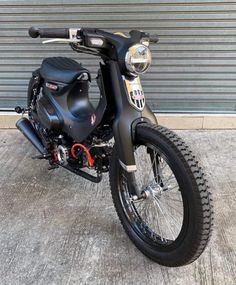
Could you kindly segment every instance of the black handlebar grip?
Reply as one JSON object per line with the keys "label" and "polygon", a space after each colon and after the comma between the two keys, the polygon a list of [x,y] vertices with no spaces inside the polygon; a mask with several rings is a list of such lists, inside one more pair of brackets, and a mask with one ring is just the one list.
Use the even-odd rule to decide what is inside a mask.
{"label": "black handlebar grip", "polygon": [[63,38],[68,39],[69,37],[69,29],[61,28],[42,28],[44,29],[40,29],[39,34],[40,32],[40,37],[43,38]]}
{"label": "black handlebar grip", "polygon": [[158,35],[150,35],[150,43],[156,43],[160,40],[159,39]]}
{"label": "black handlebar grip", "polygon": [[33,38],[38,38],[36,37],[40,36],[40,38],[63,38],[68,39],[69,37],[69,29],[65,28],[39,28],[31,27],[29,30],[29,35]]}
{"label": "black handlebar grip", "polygon": [[40,34],[39,33],[39,29],[34,27],[30,27],[28,31],[30,37],[35,38],[37,38]]}

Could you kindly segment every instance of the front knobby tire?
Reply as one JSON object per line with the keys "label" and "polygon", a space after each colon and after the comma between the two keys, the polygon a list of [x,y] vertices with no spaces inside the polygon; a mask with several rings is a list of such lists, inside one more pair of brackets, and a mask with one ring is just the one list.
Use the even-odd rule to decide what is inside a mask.
{"label": "front knobby tire", "polygon": [[[163,167],[173,172],[172,182],[174,181],[177,186],[171,187],[165,179],[161,170],[154,171],[154,179],[148,186],[140,186],[143,189],[155,189],[149,199],[140,203],[141,207],[139,208],[132,199],[127,182],[128,177],[120,165],[115,145],[114,148],[110,166],[110,182],[113,201],[120,220],[128,236],[135,245],[143,254],[162,265],[173,267],[186,265],[196,260],[204,250],[210,238],[213,222],[213,212],[211,194],[203,173],[197,162],[186,144],[173,132],[159,125],[147,124],[141,124],[136,126],[136,132],[134,144],[136,150],[143,148],[146,150],[150,149],[156,158],[155,164],[161,169],[159,166],[162,160],[167,166]],[[179,231],[174,236],[174,228],[176,225],[170,222],[166,227],[164,222],[167,222],[167,218],[176,220],[179,214],[171,213],[178,205],[180,209],[178,213],[182,213],[181,223]],[[137,168],[144,172],[147,166],[144,162],[146,156],[150,156],[150,152],[144,151],[141,158],[141,163],[137,164]],[[165,204],[171,207],[167,212],[161,211],[161,195],[167,195],[168,199]],[[182,197],[176,202],[171,195]],[[147,201],[153,200],[154,202],[151,208],[150,203],[145,207]],[[170,235],[163,233],[169,229]],[[155,204],[160,208],[154,210]],[[154,160],[150,168],[153,170]],[[177,204],[170,205],[171,201]],[[160,227],[162,221],[164,226]],[[155,177],[158,171],[158,178]]]}

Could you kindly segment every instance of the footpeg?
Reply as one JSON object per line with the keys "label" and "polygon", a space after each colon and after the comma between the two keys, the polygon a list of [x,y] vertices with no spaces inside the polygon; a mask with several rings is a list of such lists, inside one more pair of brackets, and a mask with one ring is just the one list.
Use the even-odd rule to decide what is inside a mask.
{"label": "footpeg", "polygon": [[15,112],[19,114],[23,114],[29,110],[28,108],[21,108],[20,106],[16,106],[15,108]]}
{"label": "footpeg", "polygon": [[22,114],[24,109],[23,110],[20,106],[16,106],[15,108],[15,112],[19,114]]}

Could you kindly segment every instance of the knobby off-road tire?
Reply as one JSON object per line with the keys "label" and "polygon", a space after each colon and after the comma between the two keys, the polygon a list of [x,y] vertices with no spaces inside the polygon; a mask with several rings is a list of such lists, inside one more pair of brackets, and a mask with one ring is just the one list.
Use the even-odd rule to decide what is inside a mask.
{"label": "knobby off-road tire", "polygon": [[[132,199],[129,192],[126,173],[120,165],[115,145],[114,148],[110,166],[110,183],[112,196],[116,211],[125,230],[130,239],[143,254],[160,264],[173,267],[189,264],[198,258],[204,250],[210,238],[212,229],[213,215],[212,201],[207,182],[201,169],[188,147],[175,133],[159,125],[145,124],[141,124],[136,126],[135,144],[138,150],[142,146],[151,149],[156,149],[155,157],[161,157],[160,161],[165,161],[172,173],[178,187],[178,191],[173,194],[180,195],[182,203],[183,215],[179,233],[175,238],[162,237],[163,233],[166,229],[164,226],[162,232],[154,231],[150,228],[149,224],[145,225],[145,219],[143,219],[137,209],[138,207]],[[161,188],[156,179],[154,182],[157,190],[153,191],[159,195],[158,197],[153,194],[155,205],[159,206],[163,195],[168,192],[170,198],[173,192],[172,188],[163,184]],[[154,222],[159,223],[167,217],[174,219],[174,214],[166,212],[165,218],[163,212],[158,213],[158,209],[155,213],[151,213]],[[144,162],[136,167],[144,172]],[[148,189],[152,189],[154,184],[152,179],[152,184]],[[170,201],[176,199],[171,198],[166,203],[167,206]],[[151,157],[146,151],[145,155]],[[170,228],[171,233],[174,236],[172,229]],[[172,224],[173,229],[176,225]],[[151,167],[153,169],[153,162]]]}

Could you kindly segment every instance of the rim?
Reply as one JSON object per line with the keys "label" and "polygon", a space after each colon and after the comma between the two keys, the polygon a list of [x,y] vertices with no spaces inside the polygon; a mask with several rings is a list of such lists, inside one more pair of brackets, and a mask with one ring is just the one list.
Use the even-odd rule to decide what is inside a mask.
{"label": "rim", "polygon": [[127,178],[123,170],[122,172],[119,196],[125,213],[134,230],[140,235],[142,239],[146,239],[150,243],[154,243],[167,246],[173,244],[179,237],[183,227],[184,215],[184,202],[182,193],[180,190],[180,186],[167,158],[158,148],[148,144],[136,146],[135,155],[136,164],[138,169],[133,175],[135,179],[136,188],[141,198],[129,193]]}

